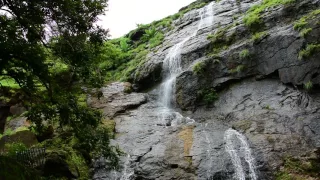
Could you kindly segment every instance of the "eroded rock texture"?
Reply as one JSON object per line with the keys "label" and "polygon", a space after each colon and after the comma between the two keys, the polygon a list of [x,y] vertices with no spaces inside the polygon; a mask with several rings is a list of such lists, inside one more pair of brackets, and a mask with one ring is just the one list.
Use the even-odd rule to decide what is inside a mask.
{"label": "eroded rock texture", "polygon": [[[227,129],[234,128],[246,136],[250,145],[255,160],[258,179],[274,179],[274,174],[282,165],[284,156],[305,157],[317,151],[320,147],[320,93],[317,88],[320,82],[320,68],[319,53],[315,53],[307,59],[299,60],[299,52],[311,43],[320,42],[320,23],[311,24],[313,31],[303,38],[293,27],[294,21],[314,10],[320,8],[320,0],[302,0],[289,5],[281,5],[265,9],[261,14],[264,25],[260,31],[264,31],[264,35],[260,39],[255,41],[251,40],[253,32],[243,24],[243,14],[252,6],[263,1],[244,0],[240,2],[231,0],[223,0],[214,3],[214,20],[211,26],[201,29],[197,34],[183,45],[181,67],[185,70],[177,77],[175,87],[176,109],[167,111],[160,106],[158,99],[158,85],[163,75],[162,64],[170,48],[181,41],[196,29],[199,22],[199,10],[193,10],[174,22],[176,27],[167,34],[164,43],[148,55],[148,61],[140,67],[134,82],[141,89],[154,88],[146,93],[116,93],[109,97],[108,89],[104,93],[107,100],[94,106],[104,110],[105,115],[115,120],[117,135],[113,143],[118,145],[131,156],[122,157],[123,165],[122,171],[118,172],[107,169],[103,166],[96,166],[96,172],[93,179],[155,179],[159,180],[172,179],[196,179],[200,180],[213,179],[234,179],[235,170],[229,155],[225,150],[224,134]],[[225,27],[225,38],[232,37],[232,43],[212,56],[212,42],[206,38],[210,35],[220,30]],[[209,88],[216,89],[219,99],[207,106],[199,98],[199,91]],[[200,74],[194,73],[192,68],[197,62],[206,64]],[[314,89],[310,91],[304,90],[302,86],[308,82],[312,82]],[[248,50],[249,55],[244,58],[239,55],[244,50]],[[248,175],[249,168],[244,166],[244,170]],[[171,116],[161,116],[168,113]]]}

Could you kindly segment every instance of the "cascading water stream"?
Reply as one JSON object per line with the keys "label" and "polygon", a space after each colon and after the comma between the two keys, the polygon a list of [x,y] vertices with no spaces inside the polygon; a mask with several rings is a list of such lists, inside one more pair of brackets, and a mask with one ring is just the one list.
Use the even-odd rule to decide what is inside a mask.
{"label": "cascading water stream", "polygon": [[175,81],[177,76],[182,72],[181,61],[181,52],[184,44],[193,37],[196,36],[199,30],[205,27],[212,25],[213,21],[213,3],[215,2],[211,2],[210,4],[199,10],[200,18],[201,18],[197,28],[191,35],[187,37],[179,43],[173,46],[169,51],[163,63],[163,68],[165,73],[166,71],[165,77],[165,81],[161,86],[160,97],[160,101],[165,107],[170,108],[171,105],[172,93],[175,87]]}
{"label": "cascading water stream", "polygon": [[[257,176],[255,170],[255,166],[254,159],[251,153],[251,150],[249,146],[245,136],[241,134],[237,131],[232,129],[228,129],[225,133],[224,135],[224,139],[226,143],[226,150],[229,154],[231,157],[232,162],[235,168],[236,174],[236,178],[239,180],[246,180],[246,177],[243,166],[242,167],[241,159],[239,155],[240,153],[245,156],[244,157],[245,160],[248,165],[249,169],[249,175],[252,180],[257,180]],[[241,150],[237,151],[233,143],[232,139],[238,139],[240,142],[240,149]]]}
{"label": "cascading water stream", "polygon": [[128,154],[127,157],[126,161],[124,165],[123,174],[120,179],[121,180],[130,180],[130,178],[134,175],[134,171],[133,170],[129,168],[131,156]]}

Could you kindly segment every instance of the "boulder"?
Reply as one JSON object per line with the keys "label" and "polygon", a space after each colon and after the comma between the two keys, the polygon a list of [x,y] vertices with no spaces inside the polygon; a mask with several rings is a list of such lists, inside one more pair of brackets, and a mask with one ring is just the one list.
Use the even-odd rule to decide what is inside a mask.
{"label": "boulder", "polygon": [[66,156],[67,156],[66,152],[60,151],[61,152],[56,151],[58,152],[51,152],[46,155],[46,160],[43,169],[44,176],[48,177],[52,177],[51,176],[60,178],[63,177],[69,179],[75,179],[79,177],[79,173],[76,168],[69,167],[73,165],[68,164],[66,161]]}

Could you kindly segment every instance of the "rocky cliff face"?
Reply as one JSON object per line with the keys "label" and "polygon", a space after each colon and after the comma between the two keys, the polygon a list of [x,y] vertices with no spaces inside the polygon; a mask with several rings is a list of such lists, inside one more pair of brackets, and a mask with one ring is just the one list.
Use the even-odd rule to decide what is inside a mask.
{"label": "rocky cliff face", "polygon": [[[225,149],[225,131],[230,128],[236,129],[247,137],[255,162],[258,179],[284,179],[288,177],[319,179],[319,169],[320,127],[320,93],[318,89],[320,82],[320,20],[320,0],[304,0],[268,6],[268,1],[240,0],[222,0],[213,4],[213,22],[210,26],[200,29],[194,37],[184,43],[181,55],[181,64],[183,72],[176,78],[174,99],[177,103],[175,109],[163,109],[159,101],[159,85],[164,75],[162,64],[171,47],[180,42],[197,28],[200,20],[199,10],[192,10],[174,22],[175,28],[167,33],[164,42],[148,55],[146,63],[139,67],[133,81],[142,90],[152,87],[147,93],[137,93],[131,94],[119,93],[111,99],[108,95],[110,88],[104,88],[104,94],[107,101],[103,101],[106,116],[115,120],[117,135],[114,142],[129,155],[123,158],[123,171],[119,172],[109,170],[97,163],[94,179],[183,179],[237,179],[234,165]],[[254,5],[265,6],[259,14],[259,23],[250,25],[247,19],[251,12],[255,12]],[[205,101],[204,97],[213,92],[219,97],[214,101]],[[243,162],[244,171],[249,179],[249,167]],[[296,165],[298,170],[288,166],[288,162]],[[308,167],[297,165],[309,163]],[[163,114],[171,114],[164,118]]]}

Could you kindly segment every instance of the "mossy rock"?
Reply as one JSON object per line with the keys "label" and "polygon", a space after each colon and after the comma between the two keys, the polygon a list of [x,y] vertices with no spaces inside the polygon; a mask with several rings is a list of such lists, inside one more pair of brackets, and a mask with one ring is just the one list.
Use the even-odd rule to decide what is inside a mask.
{"label": "mossy rock", "polygon": [[78,168],[74,165],[72,164],[68,164],[66,160],[68,154],[66,153],[68,152],[60,151],[50,151],[46,157],[46,161],[44,165],[43,170],[44,176],[49,177],[53,177],[51,176],[58,177],[64,177],[68,179],[78,178],[79,176]]}
{"label": "mossy rock", "polygon": [[11,143],[18,142],[22,143],[26,145],[26,147],[30,147],[38,143],[38,141],[35,134],[28,130],[23,130],[25,131],[20,131],[15,133],[15,134],[4,136],[0,139],[0,152],[3,151],[6,143]]}

